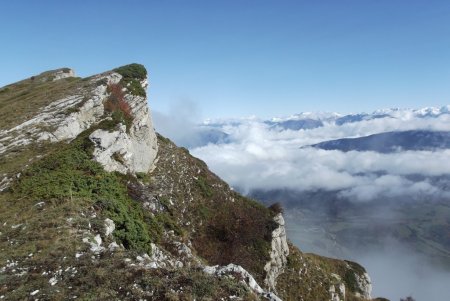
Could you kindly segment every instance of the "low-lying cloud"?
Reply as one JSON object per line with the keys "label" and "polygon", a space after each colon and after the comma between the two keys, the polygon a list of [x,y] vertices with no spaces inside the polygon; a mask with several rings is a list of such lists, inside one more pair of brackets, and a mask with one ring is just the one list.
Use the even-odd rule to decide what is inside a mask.
{"label": "low-lying cloud", "polygon": [[443,269],[439,269],[428,263],[429,259],[416,253],[412,250],[393,242],[387,244],[385,249],[358,255],[355,260],[364,265],[371,277],[372,282],[376,284],[373,288],[372,296],[384,296],[389,298],[394,301],[407,296],[411,296],[418,301],[433,301],[446,300],[450,295],[450,289],[449,285],[450,273]]}
{"label": "low-lying cloud", "polygon": [[[444,191],[433,182],[426,177],[436,177],[450,174],[449,160],[450,150],[426,151],[408,151],[385,154],[374,152],[343,152],[335,150],[323,150],[310,147],[300,147],[321,141],[314,134],[319,132],[322,140],[347,136],[351,127],[352,131],[358,127],[354,124],[345,129],[335,126],[324,127],[319,129],[294,131],[277,129],[261,122],[253,121],[233,126],[225,126],[224,129],[230,136],[231,143],[223,144],[211,144],[191,149],[192,154],[206,161],[212,170],[222,177],[233,186],[245,192],[255,189],[263,189],[267,190],[284,188],[298,190],[342,190],[341,194],[356,200],[367,201],[379,196],[392,197],[399,195],[443,195],[449,197],[450,192]],[[358,131],[363,131],[367,123],[379,123],[379,119],[360,123]],[[418,180],[411,180],[406,177],[415,174],[426,176]]]}

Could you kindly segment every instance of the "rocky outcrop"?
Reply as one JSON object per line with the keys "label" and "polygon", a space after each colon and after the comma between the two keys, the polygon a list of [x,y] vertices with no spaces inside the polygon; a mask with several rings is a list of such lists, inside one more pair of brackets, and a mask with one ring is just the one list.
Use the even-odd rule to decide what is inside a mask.
{"label": "rocky outcrop", "polygon": [[104,115],[104,109],[103,102],[108,95],[106,84],[120,81],[120,75],[114,73],[93,78],[90,82],[94,83],[102,79],[104,84],[94,86],[88,91],[74,91],[71,94],[53,102],[39,110],[32,118],[12,128],[0,131],[0,154],[22,147],[35,142],[47,141],[56,142],[73,139],[83,131],[89,128],[95,123],[101,121]]}
{"label": "rocky outcrop", "polygon": [[270,261],[267,262],[264,268],[266,274],[265,285],[272,291],[276,291],[276,280],[278,276],[282,273],[286,263],[289,252],[289,248],[287,242],[285,227],[285,222],[281,212],[274,217],[274,221],[279,225],[272,233],[272,237],[270,257]]}
{"label": "rocky outcrop", "polygon": [[85,97],[81,98],[79,102],[75,103],[72,107],[78,106],[77,110],[67,116],[64,116],[59,122],[57,129],[52,133],[43,133],[44,136],[39,139],[42,139],[48,136],[53,142],[62,140],[73,139],[83,131],[89,128],[94,124],[97,123],[103,119],[105,114],[104,103],[108,96],[107,85],[118,83],[122,77],[116,73],[107,74],[98,76],[91,80],[93,82],[99,82],[106,83],[94,87],[87,99]]}
{"label": "rocky outcrop", "polygon": [[69,68],[62,68],[62,69],[55,71],[53,77],[54,75],[53,81],[56,81],[64,78],[75,77],[75,71]]}
{"label": "rocky outcrop", "polygon": [[93,154],[95,160],[102,164],[107,171],[117,171],[123,173],[147,172],[152,168],[157,152],[157,147],[156,134],[153,127],[147,104],[147,98],[140,96],[128,95],[124,96],[126,101],[130,106],[132,111],[133,120],[129,131],[124,124],[120,125],[117,130],[113,131],[102,130],[100,129],[95,131],[90,135],[90,139],[95,143],[95,149]]}
{"label": "rocky outcrop", "polygon": [[358,288],[360,291],[360,293],[357,292],[356,295],[359,297],[370,300],[371,298],[372,285],[370,277],[367,272],[365,272],[361,274],[355,273],[355,276]]}
{"label": "rocky outcrop", "polygon": [[330,301],[345,301],[345,287],[344,283],[340,283],[339,285],[331,285],[329,291],[331,296],[330,297]]}
{"label": "rocky outcrop", "polygon": [[283,301],[279,297],[272,293],[266,291],[261,288],[251,274],[239,265],[231,264],[226,265],[228,266],[208,266],[204,267],[204,272],[208,274],[214,275],[220,277],[227,277],[236,278],[237,275],[245,284],[247,286],[253,291],[265,299],[272,301]]}
{"label": "rocky outcrop", "polygon": [[[118,72],[107,72],[84,80],[84,87],[68,91],[68,95],[49,104],[38,111],[32,118],[12,128],[0,130],[0,155],[4,154],[34,143],[69,141],[75,138],[82,132],[99,123],[106,118],[104,103],[109,98],[108,86],[119,83],[123,77]],[[154,130],[148,106],[146,97],[133,95],[124,88],[124,98],[130,108],[133,119],[129,131],[123,130],[123,126],[119,126],[117,130],[111,132],[99,130],[92,134],[92,139],[96,144],[94,159],[101,163],[107,171],[118,171],[123,173],[132,172],[148,172],[152,167],[157,151],[156,134]],[[44,78],[53,78],[53,81],[75,76],[72,69],[60,69],[49,74]],[[147,79],[138,81],[145,90],[148,84]],[[122,157],[124,162],[119,162],[110,156]],[[6,181],[2,180],[2,191]]]}

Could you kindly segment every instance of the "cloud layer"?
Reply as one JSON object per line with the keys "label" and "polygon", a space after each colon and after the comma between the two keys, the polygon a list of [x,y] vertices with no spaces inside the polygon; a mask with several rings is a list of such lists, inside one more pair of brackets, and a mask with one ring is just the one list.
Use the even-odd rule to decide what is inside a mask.
{"label": "cloud layer", "polygon": [[[211,144],[191,149],[192,154],[206,161],[211,169],[232,185],[246,192],[256,189],[266,190],[284,188],[299,190],[342,190],[341,195],[364,201],[370,200],[376,197],[395,197],[401,195],[419,195],[450,196],[450,193],[437,186],[431,178],[450,175],[450,166],[448,162],[450,150],[426,151],[408,151],[386,154],[371,152],[347,152],[322,150],[308,147],[304,148],[299,147],[326,140],[352,136],[363,136],[379,132],[397,129],[407,130],[414,129],[423,129],[450,130],[450,122],[447,115],[439,118],[410,120],[407,122],[396,119],[379,119],[349,124],[341,126],[330,125],[311,130],[290,131],[272,127],[262,122],[252,121],[231,125],[224,125],[222,129],[229,134],[231,143],[223,144]],[[420,179],[413,180],[407,175],[423,175]]]}

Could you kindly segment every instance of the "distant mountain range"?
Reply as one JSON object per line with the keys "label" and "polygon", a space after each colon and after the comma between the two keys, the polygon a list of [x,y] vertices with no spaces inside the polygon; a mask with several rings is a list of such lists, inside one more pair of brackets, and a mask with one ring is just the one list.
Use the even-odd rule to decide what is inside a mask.
{"label": "distant mountain range", "polygon": [[247,121],[262,121],[268,124],[281,126],[284,125],[291,127],[293,122],[297,122],[306,126],[306,128],[311,128],[311,123],[315,123],[318,126],[329,124],[343,125],[344,124],[383,118],[392,118],[404,120],[406,121],[415,118],[436,118],[443,115],[450,115],[450,104],[439,108],[435,107],[426,107],[418,109],[398,108],[380,109],[370,113],[357,113],[343,114],[335,112],[303,112],[285,117],[274,117],[268,120],[262,120],[253,116],[248,118],[221,119],[215,120],[207,120],[202,124],[214,127],[219,127],[226,124],[229,125],[237,125]]}
{"label": "distant mountain range", "polygon": [[[397,108],[377,110],[372,113],[342,114],[334,112],[304,112],[286,117],[276,117],[266,120],[253,117],[237,119],[208,120],[199,125],[196,130],[196,135],[186,147],[193,148],[209,144],[227,144],[233,141],[233,130],[243,125],[251,123],[258,123],[273,131],[305,131],[323,128],[333,128],[338,136],[323,137],[322,141],[310,145],[321,149],[348,151],[352,150],[369,151],[375,151],[385,153],[401,150],[424,150],[449,148],[450,116],[450,105],[438,108],[430,107],[419,109],[401,109]],[[372,121],[380,125],[386,120],[385,130],[382,126],[372,128],[366,124]],[[344,131],[338,129],[344,125],[346,129],[354,129],[354,133],[346,135]],[[443,128],[436,125],[435,120],[448,125]]]}
{"label": "distant mountain range", "polygon": [[317,113],[309,112],[305,112],[282,118],[273,118],[270,120],[265,122],[273,126],[277,126],[284,129],[296,130],[317,128],[327,125],[335,125],[340,126],[349,123],[353,123],[377,119],[388,118],[398,119],[406,121],[415,118],[436,118],[443,115],[450,115],[450,106],[444,106],[440,108],[430,107],[419,109],[401,109],[397,108],[377,110],[372,113],[365,113],[349,114],[343,115],[335,112],[329,113],[325,113],[321,112]]}
{"label": "distant mountain range", "polygon": [[356,151],[373,151],[383,153],[388,153],[402,151],[432,151],[438,149],[446,149],[450,148],[450,132],[443,131],[410,130],[412,131],[388,132],[356,138],[348,138],[332,140],[314,144],[311,146],[325,150]]}

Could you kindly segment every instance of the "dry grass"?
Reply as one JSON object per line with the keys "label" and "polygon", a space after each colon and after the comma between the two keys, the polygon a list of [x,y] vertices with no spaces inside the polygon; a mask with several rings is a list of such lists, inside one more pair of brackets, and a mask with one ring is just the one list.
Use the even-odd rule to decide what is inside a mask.
{"label": "dry grass", "polygon": [[14,127],[30,119],[43,107],[74,92],[88,83],[87,81],[83,81],[79,78],[67,78],[56,81],[52,79],[51,72],[45,72],[43,74],[0,88],[0,129],[5,129]]}

